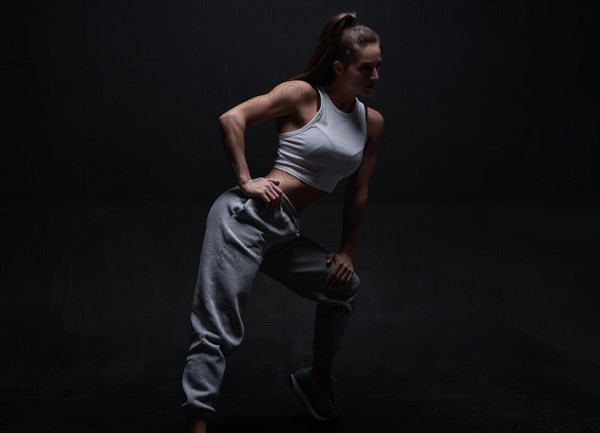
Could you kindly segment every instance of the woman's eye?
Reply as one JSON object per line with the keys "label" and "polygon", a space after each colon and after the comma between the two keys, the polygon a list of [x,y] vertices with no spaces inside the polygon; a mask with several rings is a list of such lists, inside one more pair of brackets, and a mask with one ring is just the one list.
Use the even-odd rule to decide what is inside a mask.
{"label": "woman's eye", "polygon": [[382,65],[380,64],[379,64],[375,66],[367,65],[361,67],[360,70],[366,72],[371,72],[375,67],[378,71],[380,69]]}

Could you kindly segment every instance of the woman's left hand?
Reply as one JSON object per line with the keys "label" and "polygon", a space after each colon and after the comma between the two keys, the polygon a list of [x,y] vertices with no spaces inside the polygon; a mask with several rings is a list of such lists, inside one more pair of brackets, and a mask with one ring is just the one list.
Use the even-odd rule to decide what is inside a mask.
{"label": "woman's left hand", "polygon": [[334,253],[336,252],[332,252],[327,255],[327,266],[334,262],[334,265],[330,271],[326,279],[326,287],[336,287],[347,283],[352,279],[352,275],[354,271],[352,257],[348,254],[344,252]]}

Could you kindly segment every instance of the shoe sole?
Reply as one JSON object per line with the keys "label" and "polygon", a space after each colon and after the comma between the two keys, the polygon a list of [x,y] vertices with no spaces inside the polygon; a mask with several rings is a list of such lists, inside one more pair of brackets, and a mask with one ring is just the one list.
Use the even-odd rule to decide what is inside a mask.
{"label": "shoe sole", "polygon": [[308,398],[296,380],[293,374],[289,375],[291,385],[293,390],[298,397],[309,412],[314,418],[320,421],[331,421],[337,418],[327,418],[322,416],[317,413],[310,403]]}

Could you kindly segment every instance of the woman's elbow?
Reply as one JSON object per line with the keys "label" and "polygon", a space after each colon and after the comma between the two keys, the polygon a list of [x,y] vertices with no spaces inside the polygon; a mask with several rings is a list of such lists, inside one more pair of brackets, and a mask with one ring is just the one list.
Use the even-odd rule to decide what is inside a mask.
{"label": "woman's elbow", "polygon": [[231,116],[231,112],[229,111],[227,111],[219,116],[219,123],[223,124],[230,120]]}
{"label": "woman's elbow", "polygon": [[219,122],[221,126],[235,125],[239,125],[241,121],[241,120],[238,115],[230,110],[221,115],[219,118]]}

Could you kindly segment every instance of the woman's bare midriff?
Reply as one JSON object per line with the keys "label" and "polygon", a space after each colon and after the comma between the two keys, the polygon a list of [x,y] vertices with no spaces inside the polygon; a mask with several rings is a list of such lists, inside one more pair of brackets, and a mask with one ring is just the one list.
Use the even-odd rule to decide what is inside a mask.
{"label": "woman's bare midriff", "polygon": [[278,186],[289,199],[299,214],[311,203],[320,197],[329,193],[313,187],[303,182],[291,174],[275,168],[273,168],[267,175],[263,176],[268,179],[279,180],[280,182]]}

